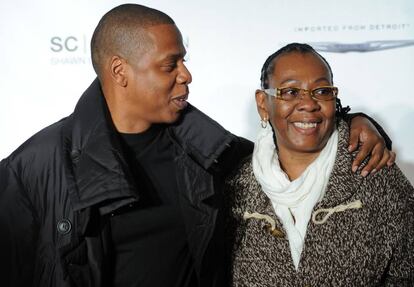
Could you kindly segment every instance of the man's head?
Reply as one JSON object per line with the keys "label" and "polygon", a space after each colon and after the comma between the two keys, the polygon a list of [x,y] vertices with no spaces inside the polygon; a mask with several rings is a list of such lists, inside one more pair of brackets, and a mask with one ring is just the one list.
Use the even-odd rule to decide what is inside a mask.
{"label": "man's head", "polygon": [[140,132],[145,130],[155,123],[172,123],[178,119],[180,111],[186,107],[186,100],[188,96],[188,85],[191,81],[191,75],[184,64],[184,57],[186,53],[181,34],[171,18],[161,11],[135,4],[126,4],[117,7],[105,14],[99,23],[92,38],[91,45],[93,66],[101,82],[106,100],[113,120],[116,127],[120,132]]}
{"label": "man's head", "polygon": [[127,59],[131,59],[137,56],[137,50],[143,53],[150,48],[151,44],[150,40],[146,34],[146,28],[157,25],[168,24],[174,24],[174,20],[166,14],[160,11],[144,6],[136,4],[123,4],[112,9],[102,17],[94,31],[91,42],[91,51],[93,67],[99,78],[101,75],[104,63],[109,58],[115,54],[123,57]]}

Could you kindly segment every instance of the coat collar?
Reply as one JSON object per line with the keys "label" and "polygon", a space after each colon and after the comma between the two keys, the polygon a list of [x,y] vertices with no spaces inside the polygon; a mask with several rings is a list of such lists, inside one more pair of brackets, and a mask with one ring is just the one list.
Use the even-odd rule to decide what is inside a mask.
{"label": "coat collar", "polygon": [[[352,172],[352,162],[356,152],[351,154],[348,150],[349,134],[349,128],[343,120],[339,120],[338,125],[339,139],[338,144],[338,148],[333,169],[329,179],[325,195],[323,199],[314,207],[314,210],[321,208],[328,208],[336,206],[340,204],[346,204],[359,189],[359,187],[363,179],[363,177]],[[266,195],[262,190],[258,182],[255,181],[258,186],[256,190],[259,192],[253,194],[254,198],[251,202],[255,202],[254,211],[272,216],[274,219],[276,216],[269,198]],[[247,167],[246,172],[250,178],[254,178],[251,161]]]}
{"label": "coat collar", "polygon": [[325,195],[321,202],[316,205],[314,209],[333,207],[342,204],[346,204],[350,199],[359,189],[359,187],[363,179],[363,177],[352,172],[352,164],[353,158],[356,154],[356,152],[351,154],[348,150],[349,142],[349,127],[343,120],[339,120],[338,125],[339,139],[338,144],[338,148],[333,170],[330,176]]}
{"label": "coat collar", "polygon": [[[84,93],[77,104],[73,114],[69,118],[64,129],[65,148],[70,154],[66,167],[71,199],[75,210],[80,210],[95,205],[99,205],[101,214],[107,214],[120,207],[137,200],[139,195],[133,182],[131,174],[121,149],[117,133],[114,126],[98,79],[96,79]],[[218,124],[190,104],[182,115],[179,121],[171,126],[169,130],[176,143],[194,160],[204,168],[208,169],[224,150],[229,143],[233,140],[234,136],[224,129]]]}

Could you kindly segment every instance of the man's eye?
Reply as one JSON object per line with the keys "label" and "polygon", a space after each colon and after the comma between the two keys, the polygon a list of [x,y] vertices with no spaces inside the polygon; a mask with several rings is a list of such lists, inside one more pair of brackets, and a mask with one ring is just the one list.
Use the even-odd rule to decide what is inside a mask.
{"label": "man's eye", "polygon": [[177,64],[176,66],[176,63],[170,63],[172,64],[167,64],[162,66],[163,70],[171,72],[172,71],[176,68]]}

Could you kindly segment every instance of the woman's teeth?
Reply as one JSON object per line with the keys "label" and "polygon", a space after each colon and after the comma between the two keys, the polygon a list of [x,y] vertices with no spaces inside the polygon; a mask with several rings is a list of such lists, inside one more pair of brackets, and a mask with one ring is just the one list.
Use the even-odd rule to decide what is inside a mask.
{"label": "woman's teeth", "polygon": [[317,123],[313,123],[297,122],[292,123],[297,127],[303,129],[308,129],[315,128],[317,125]]}

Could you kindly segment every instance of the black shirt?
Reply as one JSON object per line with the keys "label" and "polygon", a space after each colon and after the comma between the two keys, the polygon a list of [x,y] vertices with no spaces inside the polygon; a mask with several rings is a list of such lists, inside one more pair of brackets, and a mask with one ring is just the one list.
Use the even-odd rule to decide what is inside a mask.
{"label": "black shirt", "polygon": [[184,223],[180,207],[179,194],[180,190],[177,185],[174,159],[175,151],[167,132],[163,126],[155,125],[145,132],[138,134],[121,134],[126,157],[135,177],[139,199],[137,204],[119,209],[111,218],[111,229],[115,252],[114,286],[149,286],[153,287],[160,286],[175,286],[179,287],[192,286],[197,286],[192,258],[189,251]]}

